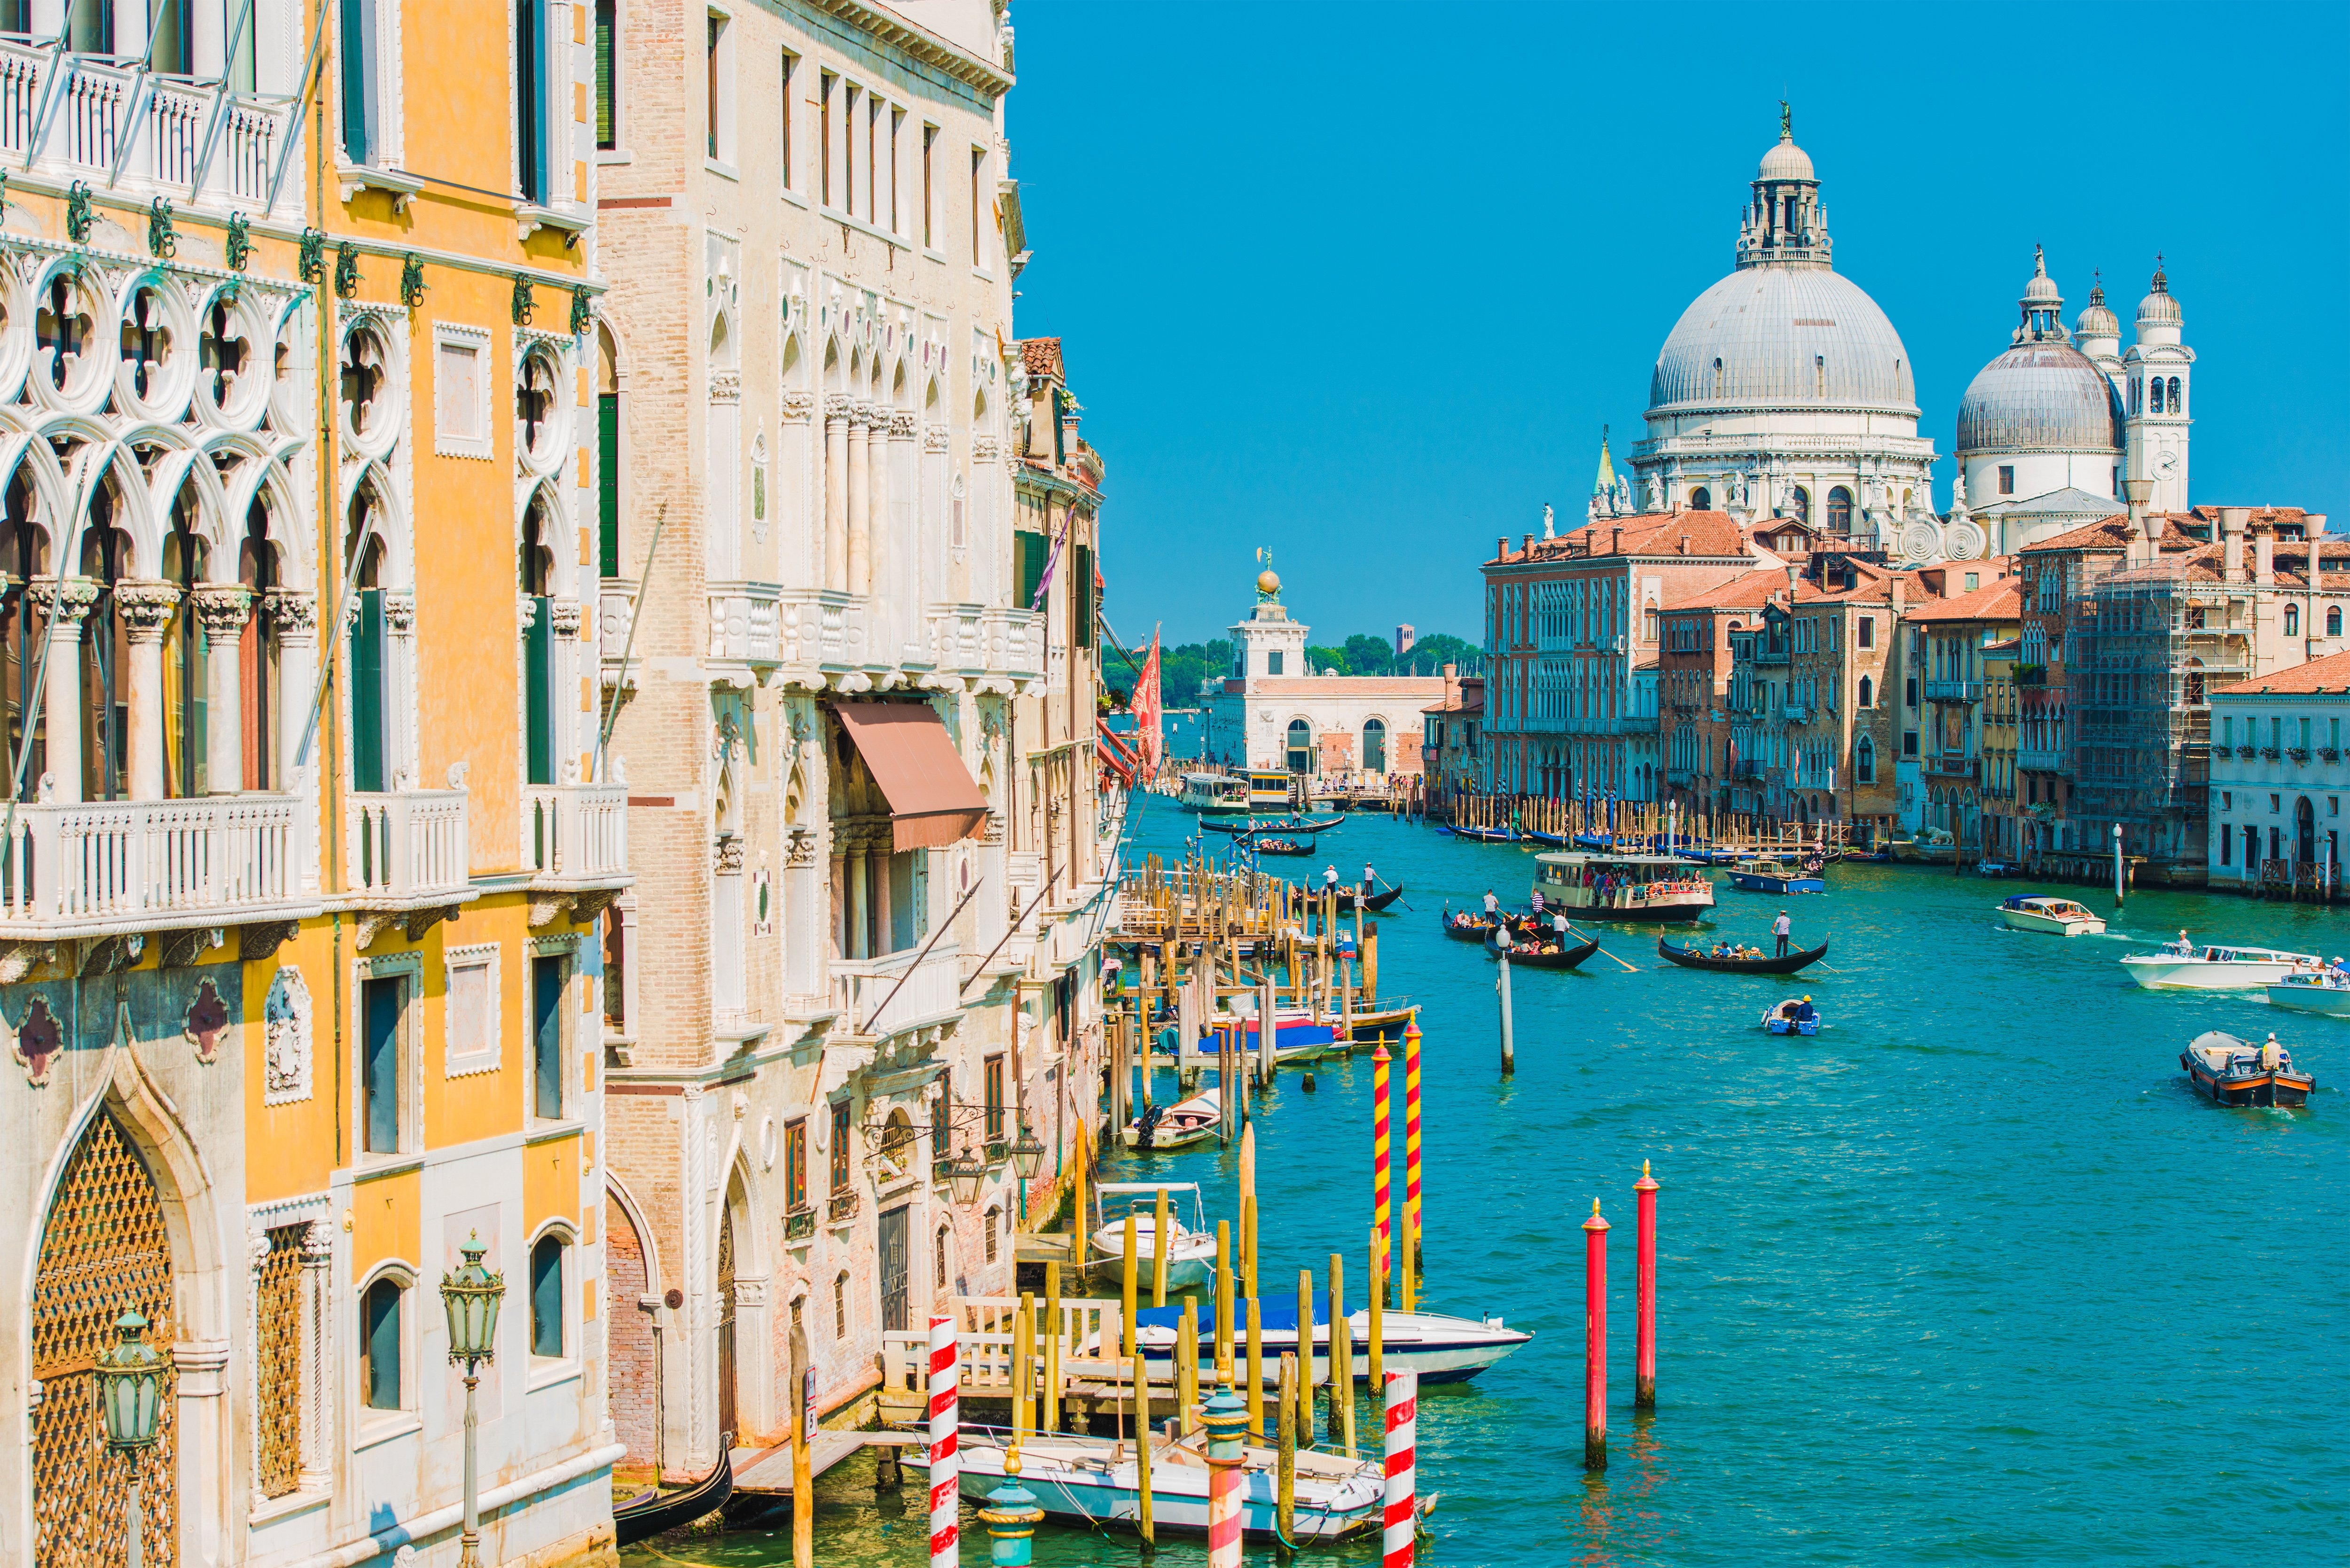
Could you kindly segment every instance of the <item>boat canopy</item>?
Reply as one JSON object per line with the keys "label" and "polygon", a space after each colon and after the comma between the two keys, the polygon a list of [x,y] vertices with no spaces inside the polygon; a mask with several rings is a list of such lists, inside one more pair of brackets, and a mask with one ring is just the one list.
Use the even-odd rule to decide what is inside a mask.
{"label": "boat canopy", "polygon": [[1538,864],[1574,867],[1587,867],[1596,868],[1622,867],[1656,870],[1684,870],[1690,863],[1680,856],[1661,854],[1628,853],[1613,854],[1596,851],[1560,851],[1538,853],[1535,857]]}

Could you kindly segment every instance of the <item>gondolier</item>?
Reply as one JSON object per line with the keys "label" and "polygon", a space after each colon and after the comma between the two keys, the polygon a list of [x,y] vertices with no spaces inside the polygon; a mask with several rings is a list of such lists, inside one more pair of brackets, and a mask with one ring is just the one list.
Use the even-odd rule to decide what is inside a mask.
{"label": "gondolier", "polygon": [[1498,898],[1492,890],[1489,889],[1483,896],[1483,903],[1484,912],[1490,917],[1496,916],[1498,912]]}
{"label": "gondolier", "polygon": [[1782,909],[1773,922],[1772,929],[1776,940],[1775,957],[1785,957],[1790,950],[1791,920],[1787,910]]}

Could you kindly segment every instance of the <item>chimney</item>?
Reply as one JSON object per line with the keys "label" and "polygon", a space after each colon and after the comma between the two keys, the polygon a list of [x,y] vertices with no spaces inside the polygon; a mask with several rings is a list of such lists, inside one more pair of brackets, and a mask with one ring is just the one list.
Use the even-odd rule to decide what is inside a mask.
{"label": "chimney", "polygon": [[2253,581],[2259,586],[2272,586],[2274,581],[2273,562],[2273,534],[2264,532],[2255,536],[2253,541],[2254,557]]}
{"label": "chimney", "polygon": [[2158,543],[2162,526],[2159,514],[2149,517],[2147,509],[2154,488],[2152,480],[2134,478],[2122,482],[2131,526],[2126,554],[2127,559],[2151,563],[2158,554]]}
{"label": "chimney", "polygon": [[1531,557],[1532,550],[1535,535],[1530,532],[1523,535],[1523,552]]}
{"label": "chimney", "polygon": [[2230,507],[2220,509],[2220,525],[2222,542],[2222,576],[2224,581],[2237,583],[2244,581],[2243,545],[2249,508]]}
{"label": "chimney", "polygon": [[1617,526],[1612,529],[1611,556],[1620,556],[1622,552],[1622,527]]}
{"label": "chimney", "polygon": [[1509,551],[1506,535],[1497,537],[1496,558],[1504,558],[1508,556]]}
{"label": "chimney", "polygon": [[1890,579],[1890,603],[1892,618],[1897,624],[1903,616],[1905,607],[1905,584],[1902,576],[1897,572]]}
{"label": "chimney", "polygon": [[2304,514],[2303,521],[2305,536],[2314,541],[2324,533],[2327,521],[2327,514]]}
{"label": "chimney", "polygon": [[1679,537],[1679,553],[1685,556],[1690,555],[1691,537],[1688,533],[1683,533]]}
{"label": "chimney", "polygon": [[1791,607],[1794,602],[1801,569],[1797,565],[1791,563],[1785,566],[1787,601]]}

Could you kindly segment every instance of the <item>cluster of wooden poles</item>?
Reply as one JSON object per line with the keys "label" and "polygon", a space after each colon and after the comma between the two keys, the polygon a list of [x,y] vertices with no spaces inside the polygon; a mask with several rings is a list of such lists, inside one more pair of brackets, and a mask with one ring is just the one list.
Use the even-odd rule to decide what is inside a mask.
{"label": "cluster of wooden poles", "polygon": [[1451,790],[1440,794],[1437,815],[1458,826],[1540,832],[1567,836],[1589,833],[1633,840],[1671,835],[1684,847],[1790,851],[1808,846],[1826,850],[1849,845],[1852,825],[1839,819],[1804,824],[1745,813],[1717,812],[1703,805],[1677,806],[1669,803],[1577,797],[1569,799],[1522,794],[1487,794]]}

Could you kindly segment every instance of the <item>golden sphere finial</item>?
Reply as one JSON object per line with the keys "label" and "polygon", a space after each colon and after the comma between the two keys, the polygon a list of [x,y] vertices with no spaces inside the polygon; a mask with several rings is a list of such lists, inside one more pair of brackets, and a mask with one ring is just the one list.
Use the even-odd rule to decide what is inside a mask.
{"label": "golden sphere finial", "polygon": [[1280,579],[1274,572],[1269,568],[1258,574],[1256,581],[1257,589],[1262,594],[1269,596],[1278,593],[1280,587]]}

